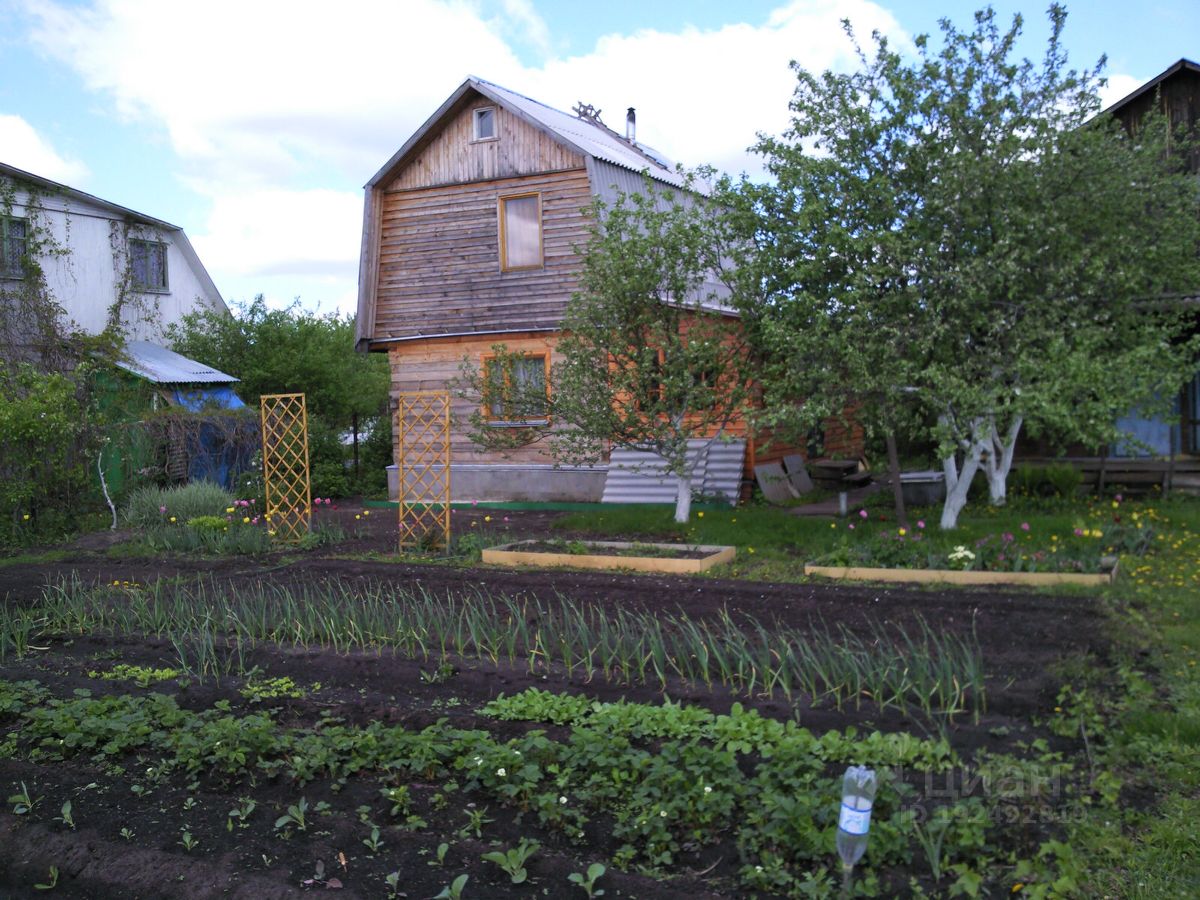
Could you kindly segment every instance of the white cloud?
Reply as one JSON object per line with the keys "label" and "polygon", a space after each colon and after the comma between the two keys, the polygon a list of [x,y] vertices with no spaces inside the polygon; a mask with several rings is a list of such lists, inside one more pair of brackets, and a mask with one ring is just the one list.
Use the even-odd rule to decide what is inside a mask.
{"label": "white cloud", "polygon": [[78,188],[86,179],[89,170],[81,162],[63,157],[23,118],[13,115],[0,115],[0,161],[31,173]]}
{"label": "white cloud", "polygon": [[621,130],[628,105],[638,108],[639,139],[687,165],[706,163],[737,172],[758,165],[746,150],[760,131],[777,132],[787,126],[787,106],[796,80],[786,64],[794,58],[811,71],[847,67],[854,57],[839,20],[849,17],[863,40],[876,28],[902,45],[906,39],[892,15],[869,0],[792,0],[760,23],[675,33],[647,30],[604,36],[589,53],[524,67],[508,42],[545,49],[555,43],[530,0],[488,0],[487,11],[475,0],[341,1],[333,10],[326,2],[210,0],[204,4],[135,0],[95,0],[83,8],[51,0],[26,0],[34,45],[78,73],[88,88],[110,98],[121,117],[163,128],[178,159],[183,181],[213,201],[211,218],[193,237],[217,282],[289,271],[301,279],[318,269],[343,272],[335,295],[344,299],[356,277],[362,185],[470,73],[478,75],[566,110],[581,99],[605,110],[606,121]]}
{"label": "white cloud", "polygon": [[1145,83],[1149,79],[1139,78],[1125,74],[1111,74],[1106,77],[1107,84],[1099,91],[1102,109],[1106,109],[1130,94]]}

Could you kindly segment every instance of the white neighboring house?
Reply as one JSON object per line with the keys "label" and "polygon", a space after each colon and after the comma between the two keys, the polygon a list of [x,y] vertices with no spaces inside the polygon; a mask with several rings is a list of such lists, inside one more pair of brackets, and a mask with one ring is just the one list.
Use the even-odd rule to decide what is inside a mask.
{"label": "white neighboring house", "polygon": [[65,311],[68,326],[96,335],[110,324],[119,324],[126,339],[160,342],[167,327],[189,313],[206,309],[228,312],[226,304],[199,259],[182,228],[0,162],[0,294],[11,290],[29,276],[30,262],[42,268],[50,295]]}

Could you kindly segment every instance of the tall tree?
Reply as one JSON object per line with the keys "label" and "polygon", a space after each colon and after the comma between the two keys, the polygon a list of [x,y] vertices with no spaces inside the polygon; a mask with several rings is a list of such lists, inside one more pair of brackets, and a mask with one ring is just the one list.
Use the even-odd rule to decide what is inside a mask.
{"label": "tall tree", "polygon": [[[750,389],[744,341],[731,304],[730,229],[726,211],[697,192],[661,189],[648,179],[642,192],[622,196],[610,205],[598,200],[589,211],[595,223],[583,254],[579,288],[567,307],[558,348],[563,360],[552,369],[549,392],[541,381],[518,377],[522,358],[500,346],[488,372],[464,368],[459,389],[480,399],[470,435],[484,447],[504,449],[547,437],[555,459],[572,464],[593,464],[609,446],[642,451],[659,458],[677,486],[675,521],[688,521],[696,467],[704,452],[694,442],[728,439],[730,425],[743,413]],[[489,428],[487,410],[506,409],[505,419],[544,423],[514,430]]]}
{"label": "tall tree", "polygon": [[1049,7],[1050,35],[1042,62],[1011,60],[1023,20],[1001,29],[991,8],[977,12],[970,32],[942,20],[940,47],[923,35],[915,40],[916,58],[906,59],[876,33],[873,58],[859,50],[860,68],[849,74],[812,75],[793,63],[798,79],[790,131],[759,143],[776,183],[746,190],[759,212],[760,275],[777,298],[756,315],[757,332],[776,358],[767,389],[780,416],[814,421],[854,399],[887,427],[904,407],[924,414],[942,448],[948,491],[941,526],[954,528],[976,471],[985,470],[993,502],[1002,504],[1016,440],[1024,428],[1094,445],[1115,439],[1117,416],[1155,393],[1169,397],[1186,376],[1196,351],[1183,315],[1144,300],[1200,284],[1200,225],[1195,184],[1170,153],[1167,122],[1151,115],[1134,136],[1098,112],[1099,70],[1070,70],[1060,41],[1067,13],[1058,5]]}

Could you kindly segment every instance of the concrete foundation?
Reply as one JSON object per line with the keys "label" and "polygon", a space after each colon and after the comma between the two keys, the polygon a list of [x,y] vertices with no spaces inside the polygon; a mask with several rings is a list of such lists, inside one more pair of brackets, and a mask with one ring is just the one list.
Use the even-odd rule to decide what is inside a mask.
{"label": "concrete foundation", "polygon": [[[607,467],[581,468],[528,464],[499,465],[491,464],[450,464],[451,502],[485,501],[502,502],[599,502],[603,494]],[[398,466],[387,466],[389,499],[398,500]]]}

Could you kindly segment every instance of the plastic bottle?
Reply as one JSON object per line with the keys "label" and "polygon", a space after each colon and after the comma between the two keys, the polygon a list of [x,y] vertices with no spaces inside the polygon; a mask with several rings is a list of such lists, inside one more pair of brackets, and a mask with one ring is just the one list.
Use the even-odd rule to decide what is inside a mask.
{"label": "plastic bottle", "polygon": [[866,849],[872,809],[877,787],[875,771],[864,766],[850,766],[844,776],[842,797],[836,841],[837,849],[847,876],[862,857]]}

